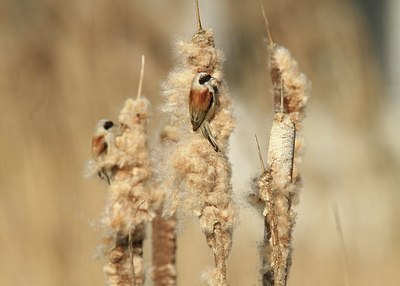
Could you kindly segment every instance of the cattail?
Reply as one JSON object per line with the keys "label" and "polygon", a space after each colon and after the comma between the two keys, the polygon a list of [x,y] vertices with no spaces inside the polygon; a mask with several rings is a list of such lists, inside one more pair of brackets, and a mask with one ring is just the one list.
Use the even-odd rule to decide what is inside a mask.
{"label": "cattail", "polygon": [[[167,189],[172,191],[167,195],[168,203],[165,214],[171,215],[178,211],[178,221],[180,218],[179,214],[193,214],[198,218],[201,230],[205,233],[207,243],[214,253],[215,266],[205,275],[209,285],[227,285],[226,270],[226,262],[231,249],[233,229],[236,221],[236,213],[232,197],[231,174],[231,165],[227,156],[229,137],[236,124],[232,114],[231,100],[223,77],[222,70],[223,56],[222,52],[215,48],[214,37],[212,30],[203,30],[198,17],[198,32],[194,34],[191,41],[177,41],[177,65],[169,75],[163,87],[165,102],[162,109],[168,117],[170,125],[177,128],[179,141],[165,148],[166,176]],[[215,112],[209,121],[209,129],[218,148],[211,145],[209,140],[200,132],[193,132],[188,104],[192,81],[201,71],[215,78],[216,104]]]}
{"label": "cattail", "polygon": [[175,262],[176,264],[176,221],[175,217],[167,218],[162,218],[162,208],[156,211],[156,216],[153,220],[152,227],[152,277],[155,286],[171,286],[176,285],[177,272]]}
{"label": "cattail", "polygon": [[143,246],[143,241],[145,237],[145,226],[155,215],[153,205],[157,204],[157,198],[152,191],[150,180],[152,173],[150,166],[149,153],[147,145],[147,131],[149,108],[149,103],[146,98],[140,97],[143,74],[144,58],[143,56],[141,77],[139,85],[138,97],[134,99],[127,99],[119,115],[119,131],[115,138],[115,148],[109,150],[102,160],[98,160],[96,169],[101,169],[105,167],[113,169],[109,187],[110,193],[102,221],[107,231],[105,239],[105,245],[108,262],[104,268],[108,280],[107,285],[113,286],[144,285]]}
{"label": "cattail", "polygon": [[[156,216],[152,222],[152,279],[155,286],[171,286],[176,285],[177,274],[176,267],[176,220],[175,216],[167,218],[162,216],[163,206],[162,202],[164,201],[166,191],[160,190],[160,194],[162,197],[160,200],[161,204],[156,211]],[[177,142],[177,129],[168,125],[161,130],[160,136],[161,146],[170,142]]]}
{"label": "cattail", "polygon": [[258,181],[258,195],[264,206],[263,215],[265,219],[264,242],[262,249],[263,266],[262,271],[262,281],[264,286],[281,286],[286,285],[291,262],[292,242],[292,235],[296,215],[293,209],[293,205],[300,188],[300,176],[294,163],[295,160],[299,160],[300,148],[299,140],[296,136],[296,131],[300,130],[300,124],[304,114],[304,109],[310,93],[310,83],[306,76],[300,72],[298,65],[287,49],[273,43],[264,9],[261,4],[263,14],[267,27],[269,42],[269,64],[272,81],[274,88],[274,108],[275,114],[270,134],[268,154],[268,165],[261,175]]}

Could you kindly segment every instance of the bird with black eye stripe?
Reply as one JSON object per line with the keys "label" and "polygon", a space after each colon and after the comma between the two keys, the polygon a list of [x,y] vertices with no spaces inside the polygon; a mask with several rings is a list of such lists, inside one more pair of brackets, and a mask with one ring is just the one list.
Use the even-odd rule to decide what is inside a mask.
{"label": "bird with black eye stripe", "polygon": [[[112,129],[115,125],[111,120],[105,119],[101,119],[96,125],[93,136],[92,141],[92,156],[95,161],[99,163],[109,152],[115,145],[115,136]],[[99,177],[104,180],[111,184],[111,180],[113,172],[113,167],[102,167],[98,172]]]}
{"label": "bird with black eye stripe", "polygon": [[216,152],[220,150],[212,133],[210,129],[209,123],[213,116],[215,112],[217,97],[218,89],[216,84],[217,80],[210,75],[204,72],[200,72],[195,75],[192,81],[191,87],[189,95],[189,109],[192,127],[195,133],[199,128],[203,135],[210,143]]}

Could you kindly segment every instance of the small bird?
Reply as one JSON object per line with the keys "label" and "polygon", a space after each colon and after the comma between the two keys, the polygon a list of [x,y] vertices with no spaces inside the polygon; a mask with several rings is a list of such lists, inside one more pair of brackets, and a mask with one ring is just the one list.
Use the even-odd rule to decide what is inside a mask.
{"label": "small bird", "polygon": [[[101,119],[96,125],[94,130],[94,134],[92,140],[92,155],[93,159],[97,162],[103,158],[115,144],[115,136],[111,129],[116,125],[110,120],[106,119]],[[112,177],[113,171],[113,167],[104,167],[99,168],[101,169],[98,172],[99,178],[106,180],[110,185],[111,181],[110,178]]]}
{"label": "small bird", "polygon": [[214,114],[216,106],[216,95],[218,92],[217,86],[213,83],[217,80],[210,75],[204,72],[201,72],[196,74],[192,81],[191,88],[189,95],[189,109],[193,131],[196,132],[199,128],[203,135],[210,143],[213,147],[216,152],[219,152],[219,148],[212,134],[210,129],[209,122]]}

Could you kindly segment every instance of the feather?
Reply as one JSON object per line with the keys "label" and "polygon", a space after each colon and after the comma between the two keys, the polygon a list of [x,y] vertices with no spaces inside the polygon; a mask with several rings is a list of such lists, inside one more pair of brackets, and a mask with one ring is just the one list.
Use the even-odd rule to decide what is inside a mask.
{"label": "feather", "polygon": [[190,109],[191,121],[193,127],[193,131],[197,131],[202,124],[206,118],[207,113],[209,112],[214,101],[213,93],[210,90],[206,89],[201,92],[195,92],[191,90],[189,96],[189,105]]}
{"label": "feather", "polygon": [[105,140],[104,136],[97,136],[92,138],[92,154],[94,158],[95,158],[107,152],[108,145],[106,141]]}

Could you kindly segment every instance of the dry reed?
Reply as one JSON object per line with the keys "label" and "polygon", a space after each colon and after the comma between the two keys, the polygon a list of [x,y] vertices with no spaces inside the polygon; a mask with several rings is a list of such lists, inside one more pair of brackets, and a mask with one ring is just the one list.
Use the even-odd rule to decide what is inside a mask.
{"label": "dry reed", "polygon": [[270,72],[274,89],[274,108],[275,114],[270,134],[268,153],[268,165],[261,175],[258,181],[258,195],[264,206],[263,215],[265,219],[264,242],[262,249],[263,266],[262,271],[262,282],[264,286],[281,286],[286,285],[291,263],[292,241],[292,235],[296,215],[293,209],[293,205],[300,188],[300,176],[294,163],[300,160],[301,141],[296,136],[296,131],[300,130],[300,123],[304,115],[304,108],[309,96],[310,88],[310,83],[305,75],[299,71],[298,65],[287,49],[275,44],[272,40],[264,10],[261,3],[263,15],[266,23],[269,41],[269,62]]}

